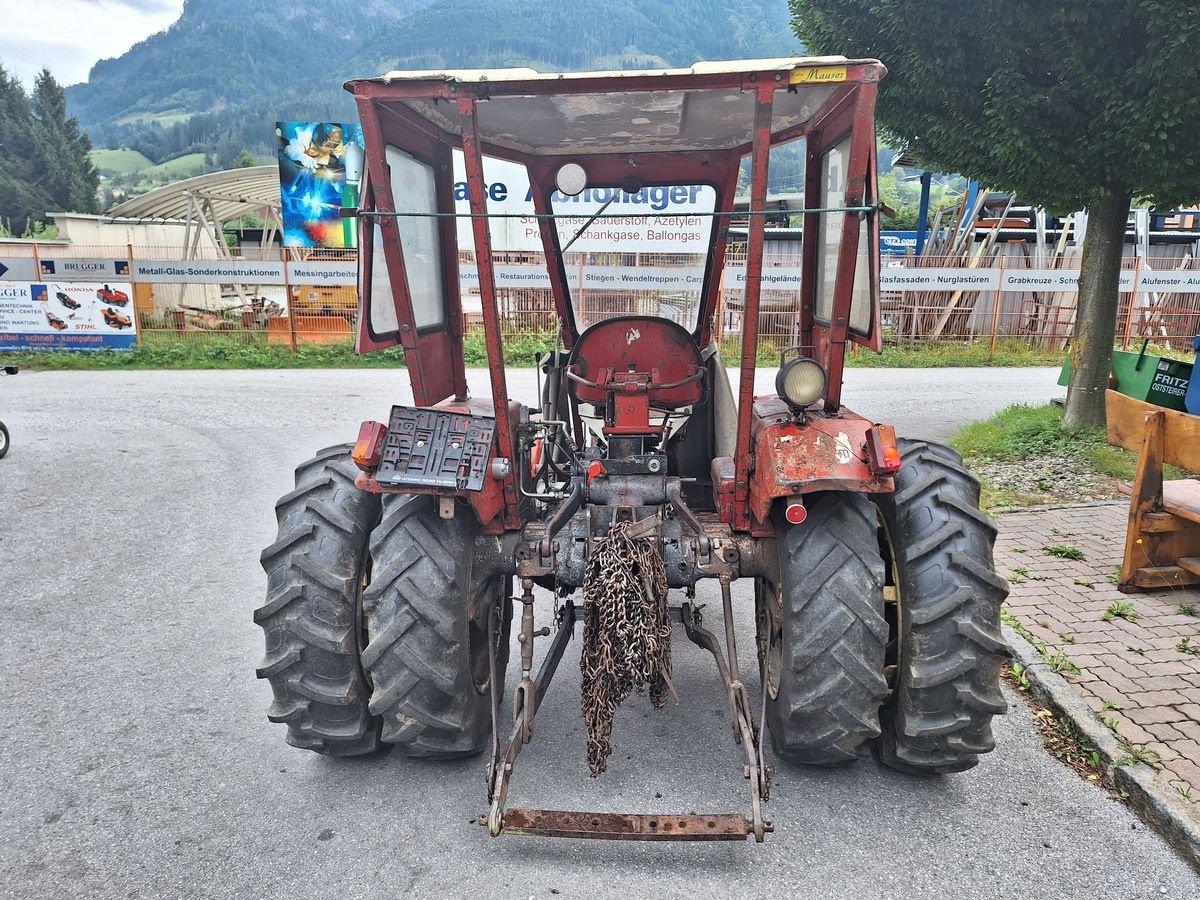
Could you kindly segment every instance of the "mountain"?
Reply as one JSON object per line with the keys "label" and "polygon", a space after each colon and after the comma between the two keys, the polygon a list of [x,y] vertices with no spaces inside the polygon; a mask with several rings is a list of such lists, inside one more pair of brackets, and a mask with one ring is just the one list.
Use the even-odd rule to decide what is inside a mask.
{"label": "mountain", "polygon": [[98,61],[85,83],[67,88],[68,106],[98,147],[132,147],[157,162],[188,151],[211,154],[214,164],[229,164],[242,149],[270,153],[276,119],[331,120],[354,118],[354,107],[341,85],[347,78],[375,75],[392,68],[531,66],[543,70],[658,67],[711,59],[792,55],[800,47],[789,26],[787,0],[390,0],[328,0],[308,6],[265,0],[187,0],[177,23],[139,43],[119,58]]}

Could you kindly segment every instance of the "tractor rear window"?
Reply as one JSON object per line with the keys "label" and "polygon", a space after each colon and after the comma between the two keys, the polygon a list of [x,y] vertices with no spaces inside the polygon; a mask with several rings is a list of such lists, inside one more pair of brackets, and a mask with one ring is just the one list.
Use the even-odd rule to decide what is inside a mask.
{"label": "tractor rear window", "polygon": [[696,326],[706,271],[716,205],[716,190],[708,185],[655,185],[630,193],[618,187],[588,187],[575,197],[554,192],[551,205],[556,218],[559,247],[563,250],[567,285],[577,326],[581,330],[608,318],[633,315],[667,318],[692,331]]}

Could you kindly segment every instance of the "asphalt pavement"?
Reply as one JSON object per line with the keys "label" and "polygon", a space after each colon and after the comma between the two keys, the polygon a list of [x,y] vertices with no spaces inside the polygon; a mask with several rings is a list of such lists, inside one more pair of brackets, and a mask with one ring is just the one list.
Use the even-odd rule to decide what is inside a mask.
{"label": "asphalt pavement", "polygon": [[[778,763],[769,812],[777,828],[766,844],[630,844],[488,836],[475,820],[485,806],[482,759],[430,764],[392,755],[362,760],[331,760],[290,748],[283,727],[266,722],[269,687],[253,677],[263,637],[250,618],[266,587],[257,554],[274,536],[273,501],[291,487],[291,467],[322,446],[353,439],[358,423],[409,397],[403,370],[23,373],[0,384],[0,414],[13,434],[0,474],[0,897],[675,897],[1197,898],[1197,875],[1122,806],[1044,753],[1024,703],[1010,696],[1011,712],[996,723],[997,750],[968,774],[930,779],[904,777],[867,760],[847,769],[815,770]],[[518,760],[511,802],[548,808],[659,812],[745,811],[748,795],[712,661],[678,634],[674,682],[682,701],[657,712],[635,697],[618,714],[610,770],[588,779],[578,701],[578,643],[569,648],[529,746]],[[1048,369],[849,370],[845,403],[912,436],[944,438],[960,424],[1014,402],[1042,402],[1059,392]],[[749,589],[736,585],[744,647],[750,647]],[[532,372],[509,373],[514,395],[532,400]],[[719,609],[716,592],[706,585],[699,600]],[[483,390],[487,372],[472,371],[471,384]]]}

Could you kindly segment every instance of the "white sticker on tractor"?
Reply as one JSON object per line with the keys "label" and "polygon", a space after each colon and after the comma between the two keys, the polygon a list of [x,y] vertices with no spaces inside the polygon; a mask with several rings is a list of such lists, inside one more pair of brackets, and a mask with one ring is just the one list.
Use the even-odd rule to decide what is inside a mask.
{"label": "white sticker on tractor", "polygon": [[626,340],[627,346],[640,339],[641,335],[639,330],[635,328],[632,328],[628,331]]}
{"label": "white sticker on tractor", "polygon": [[837,462],[844,465],[849,463],[854,459],[854,454],[847,434],[843,432],[839,432],[836,439],[835,455]]}

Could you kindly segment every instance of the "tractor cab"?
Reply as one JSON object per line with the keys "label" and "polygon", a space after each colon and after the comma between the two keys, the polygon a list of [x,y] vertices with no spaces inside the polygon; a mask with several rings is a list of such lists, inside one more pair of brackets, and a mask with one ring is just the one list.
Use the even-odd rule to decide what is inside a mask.
{"label": "tractor cab", "polygon": [[[701,63],[684,70],[559,75],[521,69],[438,73],[396,73],[348,84],[357,98],[367,146],[367,182],[362,210],[360,351],[403,345],[418,407],[468,399],[462,353],[464,322],[463,261],[477,270],[477,305],[489,353],[492,411],[508,404],[500,309],[512,308],[513,244],[540,268],[541,297],[554,309],[563,348],[547,360],[543,420],[563,421],[576,448],[613,446],[617,457],[636,446],[657,451],[688,484],[687,494],[739,531],[769,532],[769,507],[778,497],[803,494],[808,479],[858,481],[867,490],[888,489],[884,460],[847,459],[839,443],[864,444],[869,426],[840,407],[842,367],[849,342],[880,349],[874,113],[876,87],[885,70],[877,61],[824,58]],[[794,305],[796,342],[779,385],[792,392],[754,405],[761,296],[767,182],[771,148],[802,140],[806,158],[803,265]],[[750,184],[743,295],[737,315],[741,339],[737,404],[713,340],[738,185],[748,166]],[[756,431],[799,418],[813,419],[823,447],[796,445],[796,458],[822,452],[830,471],[791,472],[786,465],[770,483],[751,484]],[[528,182],[524,203],[488,181],[484,160],[520,170]],[[505,528],[522,520],[523,466],[513,466],[503,501]],[[516,429],[498,417],[496,458],[518,460],[521,448]],[[481,497],[476,509],[481,517],[499,508]],[[895,445],[886,434],[872,436],[871,445]]]}
{"label": "tractor cab", "polygon": [[[355,443],[327,449],[297,470],[297,487],[278,502],[279,539],[263,552],[269,597],[255,617],[268,636],[261,674],[276,695],[269,713],[296,746],[331,755],[366,754],[389,744],[412,756],[445,758],[486,752],[489,809],[479,819],[490,833],[642,840],[758,840],[773,829],[763,810],[772,780],[763,735],[770,733],[776,757],[792,764],[842,765],[875,750],[887,765],[910,772],[961,772],[992,747],[990,719],[1001,710],[999,606],[1006,589],[991,567],[994,530],[978,510],[979,488],[951,451],[930,442],[898,442],[893,427],[858,416],[840,403],[847,347],[881,348],[874,112],[881,62],[829,57],[701,63],[686,69],[542,74],[526,69],[395,73],[351,82],[365,137],[366,165],[360,220],[359,352],[402,346],[415,400],[361,426]],[[580,619],[583,716],[591,774],[604,773],[613,750],[615,710],[635,692],[662,708],[673,694],[671,643],[676,630],[714,656],[750,795],[749,813],[666,815],[508,808],[515,763]],[[767,188],[773,148],[801,141],[805,163],[800,263],[788,272],[765,267]],[[554,321],[558,342],[540,361],[540,396],[513,397],[504,362],[505,323],[521,316]],[[792,338],[778,357],[773,392],[754,396],[766,294],[773,314],[783,308]],[[753,606],[760,692],[752,699],[739,664],[735,596]],[[462,347],[468,327],[480,329],[488,352],[488,396],[469,394]],[[504,717],[500,714],[515,608],[521,672]],[[716,581],[723,637],[706,628],[697,589]],[[717,316],[741,339],[729,371],[715,340]],[[538,626],[535,609],[535,587],[553,594],[551,624]],[[549,638],[535,669],[534,641]],[[748,210],[735,200],[748,183]]]}

